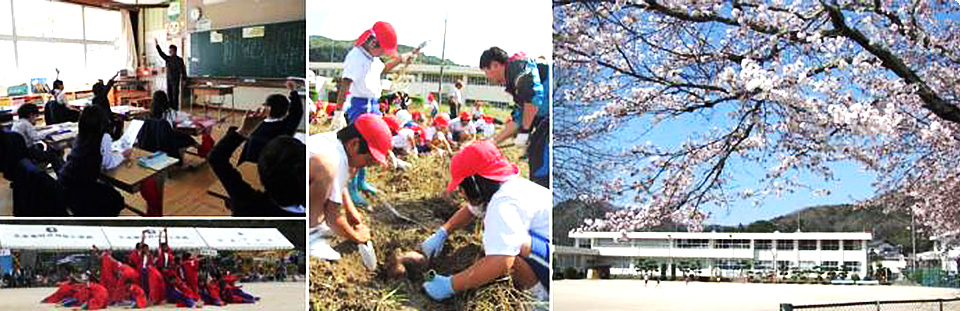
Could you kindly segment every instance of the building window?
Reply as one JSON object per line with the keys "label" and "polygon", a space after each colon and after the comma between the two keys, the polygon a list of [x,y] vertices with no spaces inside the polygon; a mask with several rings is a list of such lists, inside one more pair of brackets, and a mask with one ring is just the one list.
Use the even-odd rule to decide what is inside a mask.
{"label": "building window", "polygon": [[817,250],[817,240],[799,240],[799,250]]}
{"label": "building window", "polygon": [[862,242],[857,240],[844,240],[843,243],[843,249],[846,250],[862,250]]}
{"label": "building window", "polygon": [[596,244],[597,247],[631,247],[631,243],[629,241],[625,241],[621,242],[616,239],[609,239],[603,238],[601,239],[597,239]]}
{"label": "building window", "polygon": [[843,264],[843,269],[846,271],[855,272],[859,272],[860,270],[860,262],[856,261],[845,261]]}
{"label": "building window", "polygon": [[826,271],[833,271],[838,270],[839,266],[837,261],[823,261],[821,264],[821,270]]}
{"label": "building window", "polygon": [[799,264],[799,268],[802,269],[812,269],[816,266],[816,262],[814,261],[800,261]]}
{"label": "building window", "polygon": [[755,243],[755,249],[760,250],[768,250],[772,249],[772,240],[756,240]]}
{"label": "building window", "polygon": [[792,266],[793,268],[793,262],[788,260],[779,260],[778,259],[777,264],[778,269],[782,270],[786,270],[791,268]]}
{"label": "building window", "polygon": [[485,77],[487,76],[468,76],[468,80],[467,81],[468,85],[472,85],[483,86],[493,85],[494,84]]}
{"label": "building window", "polygon": [[835,250],[839,250],[840,248],[839,240],[822,240],[821,243],[821,250],[830,251]]}
{"label": "building window", "polygon": [[443,80],[444,83],[451,83],[451,84],[462,78],[461,76],[451,75],[444,75],[442,80]]}
{"label": "building window", "polygon": [[591,248],[591,244],[589,239],[577,239],[579,242],[579,248],[584,248],[589,249]]}
{"label": "building window", "polygon": [[669,240],[637,240],[639,241],[635,241],[637,246],[641,248],[669,248]]}
{"label": "building window", "polygon": [[715,240],[715,248],[722,249],[749,249],[750,245],[749,240],[737,239],[726,239],[722,240]]}
{"label": "building window", "polygon": [[441,79],[439,74],[428,73],[424,73],[423,75],[422,73],[422,82],[440,82]]}
{"label": "building window", "polygon": [[777,250],[794,250],[794,241],[792,240],[777,240]]}
{"label": "building window", "polygon": [[704,249],[709,247],[709,242],[705,239],[678,239],[676,243],[678,248],[697,249]]}
{"label": "building window", "polygon": [[722,270],[740,270],[748,268],[744,265],[748,262],[745,261],[741,262],[741,260],[720,260],[718,263],[718,268]]}
{"label": "building window", "polygon": [[754,270],[773,270],[774,266],[773,265],[773,261],[756,260],[755,262],[754,260]]}

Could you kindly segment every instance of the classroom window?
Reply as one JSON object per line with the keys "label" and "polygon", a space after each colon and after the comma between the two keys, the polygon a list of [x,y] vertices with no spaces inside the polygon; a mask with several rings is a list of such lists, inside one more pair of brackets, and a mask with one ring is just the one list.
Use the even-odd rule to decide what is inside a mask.
{"label": "classroom window", "polygon": [[451,84],[462,78],[461,76],[453,75],[444,75],[442,80],[443,80],[444,83],[451,83]]}
{"label": "classroom window", "polygon": [[827,271],[831,271],[838,270],[839,266],[837,261],[822,261],[821,266],[822,270]]}
{"label": "classroom window", "polygon": [[855,240],[844,240],[843,243],[843,249],[846,250],[862,250],[862,245],[861,241]]}
{"label": "classroom window", "polygon": [[755,243],[755,249],[760,250],[767,250],[772,249],[772,240],[756,240]]}
{"label": "classroom window", "polygon": [[475,85],[480,86],[493,85],[492,82],[487,79],[486,76],[469,76],[467,81],[468,85]]}
{"label": "classroom window", "polygon": [[426,73],[422,75],[422,82],[439,82],[441,79],[439,74],[436,74]]}
{"label": "classroom window", "polygon": [[20,12],[24,14],[16,14],[16,28],[18,36],[29,37],[54,38],[77,39],[83,39],[83,19],[81,6],[67,3],[36,0],[14,0],[13,9],[15,13]]}
{"label": "classroom window", "polygon": [[737,239],[726,239],[722,240],[715,240],[715,248],[722,249],[749,249],[750,245],[749,240]]}
{"label": "classroom window", "polygon": [[636,240],[636,245],[641,248],[669,248],[669,240],[638,240],[637,242]]}
{"label": "classroom window", "polygon": [[799,240],[799,250],[817,250],[817,240]]}
{"label": "classroom window", "polygon": [[771,270],[774,268],[773,261],[756,260],[758,261],[754,261],[754,270]]}
{"label": "classroom window", "polygon": [[680,239],[676,240],[677,248],[701,249],[708,248],[709,244],[708,240],[704,239]]}
{"label": "classroom window", "polygon": [[856,261],[844,261],[843,266],[844,270],[852,272],[859,272],[860,270],[860,262]]}
{"label": "classroom window", "polygon": [[783,270],[789,269],[794,266],[792,261],[784,260],[779,260],[778,259],[777,264],[778,269]]}
{"label": "classroom window", "polygon": [[793,250],[794,248],[794,241],[792,240],[777,240],[777,250]]}
{"label": "classroom window", "polygon": [[629,241],[618,241],[618,239],[597,239],[597,245],[595,246],[602,247],[630,247],[631,245]]}
{"label": "classroom window", "polygon": [[840,249],[839,240],[822,240],[821,243],[821,250],[838,250]]}
{"label": "classroom window", "polygon": [[11,10],[11,1],[0,1],[0,35],[12,35],[12,29],[13,29],[11,17],[12,17]]}
{"label": "classroom window", "polygon": [[120,11],[115,11],[86,7],[84,12],[86,35],[86,39],[99,41],[114,42],[120,39],[121,33],[121,27],[117,27],[122,24]]}

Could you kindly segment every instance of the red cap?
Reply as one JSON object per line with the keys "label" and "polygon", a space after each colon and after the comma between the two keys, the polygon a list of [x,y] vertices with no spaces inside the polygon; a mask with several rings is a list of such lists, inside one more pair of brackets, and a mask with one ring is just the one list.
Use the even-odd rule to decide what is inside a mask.
{"label": "red cap", "polygon": [[492,123],[494,122],[494,118],[492,116],[484,114],[482,117],[485,121],[487,123]]}
{"label": "red cap", "polygon": [[470,113],[466,111],[462,111],[461,113],[460,111],[459,119],[462,121],[468,121],[471,119],[471,115]]}
{"label": "red cap", "polygon": [[415,111],[412,113],[412,117],[413,121],[420,122],[422,118],[422,115],[420,111]]}
{"label": "red cap", "polygon": [[449,122],[448,117],[444,114],[443,113],[436,115],[433,119],[433,121],[434,125],[439,126],[445,128],[449,126]]}
{"label": "red cap", "polygon": [[451,160],[451,175],[452,179],[447,186],[447,192],[451,192],[455,190],[464,179],[473,175],[479,175],[485,178],[497,181],[504,181],[513,176],[519,174],[519,169],[516,165],[512,164],[506,159],[492,142],[488,140],[477,140],[461,149]]}
{"label": "red cap", "polygon": [[391,132],[391,134],[395,134],[399,131],[400,127],[400,121],[398,117],[394,115],[384,115],[383,118]]}
{"label": "red cap", "polygon": [[428,101],[434,101],[435,99],[435,95],[434,97],[433,93],[428,93]]}
{"label": "red cap", "polygon": [[357,118],[353,124],[367,143],[370,153],[376,161],[382,164],[387,164],[387,155],[392,148],[392,136],[389,128],[386,122],[379,116],[372,114],[363,114]]}
{"label": "red cap", "polygon": [[372,35],[376,38],[379,44],[384,50],[386,54],[392,57],[397,57],[397,36],[393,26],[389,23],[381,21],[375,23],[371,29],[364,31],[356,41],[354,45],[361,45]]}

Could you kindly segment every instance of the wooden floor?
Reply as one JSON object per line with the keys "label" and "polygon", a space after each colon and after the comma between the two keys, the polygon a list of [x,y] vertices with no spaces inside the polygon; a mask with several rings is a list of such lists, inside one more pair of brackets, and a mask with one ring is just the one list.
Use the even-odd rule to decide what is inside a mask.
{"label": "wooden floor", "polygon": [[[229,216],[230,212],[225,206],[223,200],[212,196],[206,192],[209,187],[218,181],[213,172],[203,159],[194,156],[185,158],[188,165],[200,165],[193,169],[181,169],[171,171],[166,181],[164,189],[164,216]],[[13,214],[12,201],[12,191],[7,180],[0,177],[0,216],[9,216]],[[219,140],[230,126],[239,126],[242,120],[242,113],[224,111],[223,116],[227,120],[214,128],[212,135],[215,140]],[[125,198],[126,204],[141,211],[146,211],[146,204],[139,194],[133,194],[117,189]],[[120,216],[138,216],[129,210],[124,210]],[[240,147],[234,154],[231,162],[235,164],[240,152]],[[215,118],[218,113],[214,110],[208,113]],[[202,109],[197,109],[196,114],[200,116],[204,113]],[[198,142],[200,137],[196,137]]]}

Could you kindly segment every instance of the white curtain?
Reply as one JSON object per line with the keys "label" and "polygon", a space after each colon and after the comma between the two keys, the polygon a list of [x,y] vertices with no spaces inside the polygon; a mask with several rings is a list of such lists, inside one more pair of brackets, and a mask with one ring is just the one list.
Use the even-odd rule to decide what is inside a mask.
{"label": "white curtain", "polygon": [[130,12],[127,10],[121,10],[121,17],[122,21],[121,28],[120,46],[122,51],[125,51],[126,58],[124,64],[124,68],[135,70],[138,66],[138,59],[139,59],[135,44],[135,35],[130,18]]}

